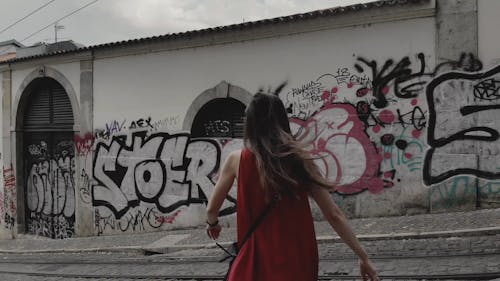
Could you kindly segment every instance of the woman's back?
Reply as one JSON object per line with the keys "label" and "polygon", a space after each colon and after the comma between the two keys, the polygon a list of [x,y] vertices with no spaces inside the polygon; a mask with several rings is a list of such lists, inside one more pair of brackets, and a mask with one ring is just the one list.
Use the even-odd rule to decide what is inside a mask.
{"label": "woman's back", "polygon": [[[229,280],[246,281],[244,280],[302,281],[317,280],[318,262],[318,256],[316,240],[312,218],[306,191],[300,191],[297,196],[283,195],[268,212],[266,216],[257,227],[252,235],[243,246],[233,265]],[[242,241],[249,229],[267,205],[265,192],[260,183],[255,157],[249,149],[242,149],[239,166],[237,207],[238,241]]]}

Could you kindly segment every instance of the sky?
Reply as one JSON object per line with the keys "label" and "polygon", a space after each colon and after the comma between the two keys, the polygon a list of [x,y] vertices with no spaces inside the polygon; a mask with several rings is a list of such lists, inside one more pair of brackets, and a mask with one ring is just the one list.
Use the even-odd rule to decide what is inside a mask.
{"label": "sky", "polygon": [[[16,40],[27,46],[40,42],[52,43],[56,40],[55,22],[87,4],[90,5],[58,22],[57,40],[72,40],[87,46],[132,39],[233,24],[306,12],[315,10],[369,2],[374,0],[217,0],[0,0],[0,42],[12,39]],[[7,29],[11,25],[44,5],[44,7],[18,23]]]}

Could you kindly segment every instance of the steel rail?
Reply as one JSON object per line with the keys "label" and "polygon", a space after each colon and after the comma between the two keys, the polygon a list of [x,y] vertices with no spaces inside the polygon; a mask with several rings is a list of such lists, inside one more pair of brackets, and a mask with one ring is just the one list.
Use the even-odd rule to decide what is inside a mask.
{"label": "steel rail", "polygon": [[[14,263],[23,264],[63,264],[67,265],[78,264],[94,264],[105,265],[124,264],[122,265],[131,264],[137,265],[146,264],[172,264],[195,263],[219,263],[225,256],[199,256],[195,257],[173,256],[164,256],[159,255],[153,256],[149,256],[125,257],[108,257],[105,259],[94,259],[94,256],[90,257],[80,258],[72,256],[72,260],[68,260],[67,257],[46,257],[42,260],[35,256],[31,255],[27,257],[19,257],[9,258],[8,255],[0,255],[0,264],[10,264]],[[451,254],[429,255],[406,255],[402,256],[394,255],[390,255],[370,256],[371,260],[404,259],[416,259],[423,258],[428,259],[439,258],[462,257],[480,257],[485,256],[500,255],[500,250],[499,252],[477,253],[461,253]],[[353,256],[343,256],[341,257],[332,257],[320,258],[319,262],[357,260],[357,257]]]}
{"label": "steel rail", "polygon": [[[67,274],[31,272],[21,272],[0,270],[0,274],[21,275],[35,277],[46,277],[69,278],[96,279],[126,279],[167,280],[193,280],[198,281],[219,280],[223,280],[225,276],[213,275],[149,275],[145,274],[139,275],[124,275],[116,274],[112,275],[92,274],[77,275],[73,274]],[[428,281],[435,280],[489,280],[500,277],[500,270],[499,272],[481,273],[469,273],[447,274],[436,274],[432,275],[428,274],[404,275],[378,275],[381,281],[388,279],[389,280],[424,280]],[[359,279],[359,276],[339,274],[340,275],[333,274],[327,275],[319,276],[318,281],[338,280],[354,280]]]}

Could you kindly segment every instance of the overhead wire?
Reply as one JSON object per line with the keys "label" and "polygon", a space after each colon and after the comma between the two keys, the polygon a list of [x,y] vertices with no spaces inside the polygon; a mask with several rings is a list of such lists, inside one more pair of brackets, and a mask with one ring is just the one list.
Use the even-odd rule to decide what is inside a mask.
{"label": "overhead wire", "polygon": [[50,27],[58,22],[67,18],[78,12],[91,5],[99,1],[100,0],[95,0],[69,13],[53,22],[42,28],[31,34],[20,41],[21,42],[23,42],[28,39],[39,33],[44,30]]}
{"label": "overhead wire", "polygon": [[1,30],[0,29],[0,34],[6,31],[19,23],[23,21],[32,15],[41,10],[56,0],[51,0],[49,1],[43,5],[37,8],[31,12],[29,13],[25,16],[18,20]]}

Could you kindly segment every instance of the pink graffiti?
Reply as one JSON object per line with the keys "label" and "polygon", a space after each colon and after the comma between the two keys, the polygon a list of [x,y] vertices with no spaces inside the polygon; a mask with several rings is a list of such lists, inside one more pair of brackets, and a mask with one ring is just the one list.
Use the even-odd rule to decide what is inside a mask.
{"label": "pink graffiti", "polygon": [[12,163],[11,163],[9,168],[3,168],[4,186],[5,194],[4,198],[5,202],[4,203],[7,207],[6,211],[9,211],[11,216],[12,216],[13,218],[16,213],[16,205],[14,201],[16,197],[16,179],[14,169]]}
{"label": "pink graffiti", "polygon": [[76,149],[78,155],[83,156],[87,155],[92,149],[94,144],[95,139],[92,133],[87,133],[82,137],[76,134],[74,137],[74,141]]}
{"label": "pink graffiti", "polygon": [[5,205],[4,201],[4,197],[2,192],[0,190],[0,224],[2,223],[2,219],[4,216],[5,209],[4,205]]}
{"label": "pink graffiti", "polygon": [[391,123],[395,120],[395,116],[392,111],[386,109],[380,112],[379,117],[380,121],[390,124]]}
{"label": "pink graffiti", "polygon": [[156,219],[157,222],[162,224],[165,223],[172,224],[175,220],[176,218],[180,213],[182,211],[178,210],[177,211],[172,214],[173,215],[165,216],[158,216]]}
{"label": "pink graffiti", "polygon": [[339,104],[327,104],[318,112],[305,121],[295,118],[290,119],[292,130],[298,134],[298,138],[309,145],[310,152],[317,158],[317,163],[322,171],[335,185],[335,191],[344,194],[355,194],[367,189],[372,193],[380,193],[384,187],[390,187],[379,176],[379,169],[382,158],[366,133],[365,126],[358,118],[355,107],[349,104]]}

